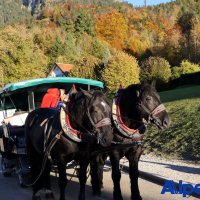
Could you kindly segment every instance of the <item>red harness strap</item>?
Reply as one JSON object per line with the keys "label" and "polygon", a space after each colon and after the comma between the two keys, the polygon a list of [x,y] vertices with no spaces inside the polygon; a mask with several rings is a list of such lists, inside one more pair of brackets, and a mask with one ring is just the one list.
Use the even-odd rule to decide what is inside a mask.
{"label": "red harness strap", "polygon": [[120,123],[124,129],[125,129],[130,133],[134,134],[134,133],[138,132],[138,129],[131,129],[125,125],[123,121],[122,121],[120,109],[119,104],[120,104],[121,96],[118,101],[117,108],[118,116],[118,120],[119,118]]}
{"label": "red harness strap", "polygon": [[119,105],[121,96],[120,98],[119,94],[118,96],[117,94],[113,100],[112,111],[112,115],[113,121],[115,125],[116,128],[119,132],[124,138],[128,138],[132,140],[133,141],[137,141],[142,140],[143,136],[143,134],[141,134],[139,129],[132,129],[126,126],[123,121],[122,118]]}

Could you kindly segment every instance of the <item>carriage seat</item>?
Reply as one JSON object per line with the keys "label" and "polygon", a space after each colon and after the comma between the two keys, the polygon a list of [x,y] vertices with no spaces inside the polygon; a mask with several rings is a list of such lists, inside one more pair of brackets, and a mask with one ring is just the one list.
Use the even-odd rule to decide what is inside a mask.
{"label": "carriage seat", "polygon": [[15,113],[13,116],[5,118],[2,122],[2,124],[4,135],[5,137],[9,137],[14,135],[19,136],[24,135],[24,126],[26,118],[27,118],[28,112],[25,112],[21,113]]}

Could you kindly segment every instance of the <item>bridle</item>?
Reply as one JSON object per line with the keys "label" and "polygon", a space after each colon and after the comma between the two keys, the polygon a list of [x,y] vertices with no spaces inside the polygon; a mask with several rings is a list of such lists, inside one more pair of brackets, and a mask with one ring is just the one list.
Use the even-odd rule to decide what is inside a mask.
{"label": "bridle", "polygon": [[99,144],[102,139],[102,134],[100,130],[98,129],[101,127],[111,125],[111,119],[108,117],[106,117],[95,123],[91,116],[90,111],[89,113],[89,108],[87,108],[87,117],[88,117],[90,122],[93,127],[93,131],[92,132],[96,135],[97,139],[97,143]]}
{"label": "bridle", "polygon": [[162,104],[160,104],[152,110],[151,110],[145,106],[142,102],[143,101],[139,101],[137,105],[137,106],[140,111],[142,110],[146,112],[144,113],[146,113],[148,117],[147,116],[147,121],[144,117],[143,120],[143,121],[147,123],[148,124],[152,123],[158,126],[159,127],[160,127],[161,121],[161,120],[156,116],[160,113],[166,110],[165,106]]}
{"label": "bridle", "polygon": [[[112,118],[115,126],[118,131],[123,137],[132,139],[133,140],[140,140],[143,138],[143,134],[145,131],[148,124],[152,123],[158,126],[159,127],[161,127],[161,120],[156,116],[160,113],[164,111],[165,111],[165,106],[162,104],[160,104],[152,110],[151,110],[142,103],[141,96],[139,95],[137,95],[136,104],[136,110],[137,108],[138,112],[142,112],[145,114],[143,115],[141,120],[135,120],[127,117],[123,117],[121,114],[119,105],[120,103],[121,98],[123,94],[124,89],[120,88],[114,97],[112,107]],[[140,124],[140,126],[136,129],[132,129],[126,126],[123,122],[123,118],[129,119],[129,120]],[[146,116],[148,117],[143,117]]]}

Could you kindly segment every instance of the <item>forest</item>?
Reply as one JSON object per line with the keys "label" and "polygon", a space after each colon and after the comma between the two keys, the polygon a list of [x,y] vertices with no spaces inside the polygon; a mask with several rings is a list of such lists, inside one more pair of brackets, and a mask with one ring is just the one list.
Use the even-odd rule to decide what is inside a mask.
{"label": "forest", "polygon": [[185,74],[195,73],[200,71],[200,5],[198,0],[178,0],[166,4],[162,4],[155,6],[139,7],[135,7],[125,2],[110,0],[77,0],[47,1],[41,5],[35,6],[35,10],[31,10],[22,4],[22,0],[1,0],[0,5],[0,66],[1,86],[11,82],[33,78],[46,76],[53,63],[57,62],[62,63],[71,63],[75,66],[70,76],[75,76],[103,80],[111,92],[115,92],[121,83],[124,87],[132,83],[138,83],[144,80],[151,80],[156,79],[159,84],[167,83],[180,77]]}

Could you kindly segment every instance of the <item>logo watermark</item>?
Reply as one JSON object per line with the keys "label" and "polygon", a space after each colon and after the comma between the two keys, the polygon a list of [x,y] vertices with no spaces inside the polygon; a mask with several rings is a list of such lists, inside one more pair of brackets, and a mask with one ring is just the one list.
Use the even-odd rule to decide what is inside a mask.
{"label": "logo watermark", "polygon": [[186,183],[183,183],[182,179],[181,181],[180,179],[178,184],[176,183],[172,180],[166,180],[166,181],[162,189],[161,194],[170,193],[173,195],[178,194],[182,194],[183,197],[187,197],[185,196],[190,195],[194,193],[198,195],[200,195],[200,183],[199,183],[195,185],[190,184]]}

